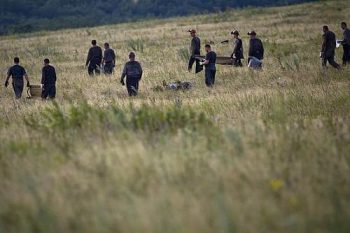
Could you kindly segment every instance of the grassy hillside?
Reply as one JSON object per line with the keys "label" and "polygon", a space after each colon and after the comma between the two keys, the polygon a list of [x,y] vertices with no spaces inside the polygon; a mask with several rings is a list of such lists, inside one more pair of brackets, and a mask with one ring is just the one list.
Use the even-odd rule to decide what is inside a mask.
{"label": "grassy hillside", "polygon": [[[0,66],[4,76],[15,55],[20,57],[34,84],[40,82],[41,61],[48,56],[58,70],[58,96],[55,103],[23,99],[18,101],[14,100],[12,90],[0,87],[0,232],[12,233],[25,232],[83,232],[132,232],[155,233],[199,232],[203,233],[222,232],[262,233],[273,232],[295,233],[350,232],[350,202],[350,66],[338,71],[320,68],[319,54],[322,24],[328,24],[340,38],[339,21],[349,21],[350,6],[344,1],[324,2],[279,8],[253,9],[192,17],[150,21],[93,28],[0,37]],[[219,55],[230,55],[232,47],[218,43],[228,38],[230,30],[237,27],[242,33],[255,29],[265,45],[267,51],[264,71],[254,72],[246,68],[218,67],[217,84],[212,91],[205,87],[203,74],[196,75],[187,73],[186,51],[190,40],[186,29],[196,27],[202,40],[215,41],[214,48]],[[88,78],[83,66],[91,38],[102,42],[108,41],[118,54],[117,73],[112,77]],[[129,99],[119,81],[121,68],[134,44],[143,44],[136,53],[145,70],[139,97]],[[185,92],[156,92],[151,89],[163,80],[187,80],[194,83],[193,90]],[[248,42],[247,36],[243,35],[245,50]],[[340,48],[336,53],[339,62],[341,53]]]}

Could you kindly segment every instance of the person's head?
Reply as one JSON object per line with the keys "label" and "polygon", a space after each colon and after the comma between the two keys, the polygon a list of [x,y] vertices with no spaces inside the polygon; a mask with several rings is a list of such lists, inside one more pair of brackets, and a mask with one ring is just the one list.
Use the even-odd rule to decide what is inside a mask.
{"label": "person's head", "polygon": [[255,31],[250,31],[252,32],[248,32],[248,34],[252,40],[253,39],[256,38],[257,35]]}
{"label": "person's head", "polygon": [[94,46],[98,45],[97,44],[97,41],[96,40],[92,40],[91,44]]}
{"label": "person's head", "polygon": [[236,29],[235,31],[232,31],[231,34],[234,38],[238,38],[239,37],[239,33]]}
{"label": "person's head", "polygon": [[207,53],[211,51],[211,45],[210,44],[206,44],[205,46],[205,50]]}
{"label": "person's head", "polygon": [[20,61],[18,57],[15,57],[14,59],[14,63],[17,64],[19,64]]}
{"label": "person's head", "polygon": [[46,66],[50,64],[50,61],[47,57],[45,60],[44,58],[43,64]]}
{"label": "person's head", "polygon": [[341,25],[341,27],[344,31],[347,27],[347,26],[346,22],[342,22]]}
{"label": "person's head", "polygon": [[133,52],[131,52],[130,51],[129,56],[130,61],[134,61],[136,57],[136,54]]}
{"label": "person's head", "polygon": [[326,25],[323,26],[323,31],[324,33],[329,31],[329,27]]}
{"label": "person's head", "polygon": [[192,29],[188,31],[190,33],[191,37],[195,37],[196,35],[196,30],[194,29]]}
{"label": "person's head", "polygon": [[104,48],[107,49],[110,47],[109,43],[106,42],[104,45]]}

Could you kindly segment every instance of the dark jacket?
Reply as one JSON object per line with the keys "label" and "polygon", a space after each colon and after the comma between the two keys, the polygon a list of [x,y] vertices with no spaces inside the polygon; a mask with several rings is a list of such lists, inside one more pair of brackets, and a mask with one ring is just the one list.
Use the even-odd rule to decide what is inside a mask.
{"label": "dark jacket", "polygon": [[231,57],[233,57],[233,56],[237,59],[242,59],[244,58],[243,51],[243,44],[241,39],[239,38],[235,40],[234,45],[233,53],[232,53]]}
{"label": "dark jacket", "polygon": [[139,62],[135,61],[130,61],[126,63],[123,70],[121,79],[124,79],[125,77],[129,78],[136,78],[141,79],[142,77],[143,71],[141,66]]}
{"label": "dark jacket", "polygon": [[12,76],[13,79],[23,79],[23,78],[26,74],[26,73],[25,69],[21,66],[17,64],[13,66],[8,70],[8,76]]}
{"label": "dark jacket", "polygon": [[94,46],[89,49],[88,56],[86,62],[86,66],[91,65],[100,65],[102,62],[102,49],[98,46]]}
{"label": "dark jacket", "polygon": [[255,39],[250,39],[249,48],[249,56],[251,57],[255,57],[261,60],[264,58],[264,48],[261,40],[257,38],[253,38]]}
{"label": "dark jacket", "polygon": [[50,65],[47,65],[43,67],[42,71],[42,75],[41,84],[43,84],[45,86],[54,86],[56,83],[57,78],[55,69],[54,67]]}
{"label": "dark jacket", "polygon": [[324,57],[328,57],[333,56],[335,55],[336,43],[336,38],[335,34],[331,31],[328,31],[323,34],[323,40],[321,52],[322,52]]}
{"label": "dark jacket", "polygon": [[341,43],[342,45],[346,45],[350,46],[350,29],[346,28],[343,33],[343,39]]}
{"label": "dark jacket", "polygon": [[200,55],[201,42],[199,37],[193,37],[191,41],[191,46],[190,48],[191,56],[198,55]]}
{"label": "dark jacket", "polygon": [[104,59],[105,63],[108,63],[115,62],[116,55],[115,54],[114,50],[109,48],[107,49],[105,49],[104,54]]}

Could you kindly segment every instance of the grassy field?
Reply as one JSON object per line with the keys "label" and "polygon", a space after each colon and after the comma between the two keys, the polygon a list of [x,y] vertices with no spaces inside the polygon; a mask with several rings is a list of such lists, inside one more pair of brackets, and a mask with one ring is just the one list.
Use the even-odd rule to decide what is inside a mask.
{"label": "grassy field", "polygon": [[[115,232],[170,233],[233,233],[321,233],[326,232],[345,233],[350,231],[350,66],[338,71],[331,69],[321,69],[319,57],[322,24],[328,24],[339,38],[341,34],[339,23],[344,20],[350,22],[349,14],[350,6],[344,1],[323,1],[316,3],[276,8],[257,9],[252,8],[209,15],[80,29],[0,37],[0,65],[4,82],[7,68],[11,65],[14,56],[19,56],[34,85],[40,82],[41,62],[46,57],[50,58],[58,73],[58,94],[56,102],[22,99],[16,102],[11,89],[0,88],[0,233],[52,233],[56,232],[99,233]],[[190,39],[186,30],[193,27],[197,28],[202,41],[215,41],[214,50],[220,55],[230,55],[232,47],[218,43],[229,38],[229,32],[234,29],[242,31],[244,45],[247,52],[248,37],[243,32],[255,29],[265,45],[267,53],[263,70],[257,73],[246,68],[218,67],[217,82],[213,91],[205,87],[203,73],[196,75],[187,72],[187,50]],[[83,67],[91,39],[109,43],[117,52],[118,59],[116,73],[113,77],[88,77]],[[127,61],[128,52],[135,49],[145,71],[139,97],[129,98],[119,81],[122,64]],[[172,91],[156,92],[151,89],[163,81],[184,80],[194,82],[194,88],[188,92]],[[338,63],[343,50],[337,49]]]}

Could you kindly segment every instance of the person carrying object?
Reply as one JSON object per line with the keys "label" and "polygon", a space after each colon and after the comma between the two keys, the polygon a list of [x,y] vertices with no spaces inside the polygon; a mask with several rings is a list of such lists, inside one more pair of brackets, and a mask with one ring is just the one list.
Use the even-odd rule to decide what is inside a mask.
{"label": "person carrying object", "polygon": [[9,80],[11,76],[12,78],[12,84],[16,99],[20,99],[22,95],[24,87],[24,79],[22,78],[25,78],[27,82],[27,87],[30,87],[29,77],[28,76],[25,69],[20,65],[20,61],[18,57],[15,57],[14,60],[14,65],[8,70],[7,77],[5,83],[5,87],[7,88],[9,84]]}
{"label": "person carrying object", "polygon": [[42,77],[41,81],[42,87],[42,99],[45,100],[48,98],[53,99],[56,97],[56,84],[57,78],[55,68],[51,65],[50,64],[50,60],[47,58],[45,58],[43,63],[44,65],[42,69]]}
{"label": "person carrying object", "polygon": [[262,68],[262,61],[264,58],[264,47],[262,42],[258,37],[257,39],[257,35],[255,31],[252,31],[247,34],[250,36],[249,48],[248,59],[248,66],[252,68]]}
{"label": "person carrying object", "polygon": [[336,38],[335,34],[331,31],[330,31],[328,26],[324,25],[326,26],[323,26],[323,41],[320,56],[322,60],[322,66],[325,67],[327,66],[327,62],[332,66],[337,69],[340,69],[340,65],[339,64],[335,62],[335,56],[336,42]]}
{"label": "person carrying object", "polygon": [[206,86],[212,88],[215,82],[216,70],[216,60],[217,56],[215,52],[214,52],[209,44],[205,45],[206,54],[205,60],[200,64],[205,66],[205,82]]}

